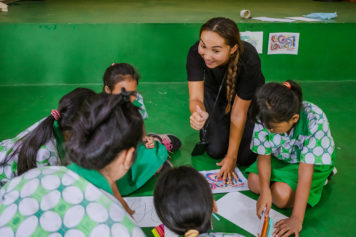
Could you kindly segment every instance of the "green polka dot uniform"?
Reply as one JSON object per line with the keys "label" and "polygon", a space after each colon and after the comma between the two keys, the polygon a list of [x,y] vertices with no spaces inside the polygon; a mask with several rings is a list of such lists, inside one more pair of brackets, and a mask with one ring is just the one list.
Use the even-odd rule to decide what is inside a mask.
{"label": "green polka dot uniform", "polygon": [[[271,132],[261,124],[255,124],[251,145],[251,150],[256,153],[262,155],[271,155],[271,181],[287,183],[296,192],[298,181],[298,168],[300,162],[315,165],[312,179],[312,183],[308,200],[309,206],[315,206],[320,200],[324,184],[334,167],[335,151],[335,145],[330,132],[328,121],[326,116],[320,108],[313,104],[308,102],[303,102],[303,106],[298,123],[294,127],[289,134],[275,134]],[[258,173],[257,161],[245,170],[247,172]]]}
{"label": "green polka dot uniform", "polygon": [[148,118],[148,114],[144,104],[142,95],[139,93],[137,93],[137,95],[136,99],[133,103],[135,106],[139,108],[139,111],[142,116],[144,120]]}
{"label": "green polka dot uniform", "polygon": [[242,235],[237,234],[221,233],[216,233],[210,232],[212,233],[208,233],[200,234],[199,237],[242,237]]}
{"label": "green polka dot uniform", "polygon": [[[0,166],[0,187],[7,183],[8,181],[17,176],[17,171],[18,155],[15,155],[9,159],[12,152],[16,150],[16,149],[19,144],[16,144],[17,141],[24,137],[31,132],[40,124],[41,120],[25,130],[18,135],[14,138],[2,141],[0,144],[0,163],[5,163]],[[51,165],[55,166],[60,164],[60,162],[56,146],[56,141],[54,137],[49,140],[46,144],[41,147],[37,153],[36,162],[37,167],[42,167]]]}
{"label": "green polka dot uniform", "polygon": [[109,236],[145,236],[142,231],[127,214],[119,202],[109,193],[95,186],[80,176],[66,167],[54,166],[33,169],[20,176],[13,179],[4,186],[0,191],[0,236],[67,236],[65,237],[98,236],[102,237]]}
{"label": "green polka dot uniform", "polygon": [[251,150],[257,154],[266,155],[270,155],[270,154],[278,159],[288,163],[297,163],[301,162],[309,164],[320,165],[332,165],[334,161],[334,151],[335,145],[330,132],[328,120],[322,110],[312,103],[307,102],[303,102],[303,109],[298,122],[289,134],[275,134],[271,132],[261,124],[256,124],[254,129],[253,138],[251,144]]}

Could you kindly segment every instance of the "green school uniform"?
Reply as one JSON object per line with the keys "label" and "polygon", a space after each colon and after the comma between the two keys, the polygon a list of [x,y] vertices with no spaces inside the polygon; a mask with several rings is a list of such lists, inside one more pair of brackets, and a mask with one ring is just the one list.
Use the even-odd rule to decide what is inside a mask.
{"label": "green school uniform", "polygon": [[[321,197],[323,187],[326,180],[334,168],[335,152],[335,145],[329,128],[329,124],[325,114],[319,107],[309,102],[303,102],[303,106],[298,123],[294,127],[289,134],[276,134],[272,133],[261,124],[256,124],[254,130],[253,137],[251,143],[251,150],[256,153],[262,155],[271,155],[271,181],[281,182],[285,182],[294,190],[296,190],[298,181],[298,167],[300,162],[314,165],[314,170],[312,183],[309,197],[308,204],[312,206],[316,205],[319,201]],[[257,161],[245,171],[258,174]]]}
{"label": "green school uniform", "polygon": [[138,227],[119,202],[113,195],[109,184],[103,176],[98,172],[94,170],[87,170],[72,163],[69,167],[52,166],[37,168],[31,170],[9,181],[0,191],[0,236],[73,236],[77,237],[86,236],[145,236],[141,229]]}

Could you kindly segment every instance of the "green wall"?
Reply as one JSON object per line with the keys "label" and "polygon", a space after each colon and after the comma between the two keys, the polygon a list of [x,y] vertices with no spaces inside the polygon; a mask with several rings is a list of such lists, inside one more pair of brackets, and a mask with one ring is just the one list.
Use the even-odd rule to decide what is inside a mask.
{"label": "green wall", "polygon": [[[189,24],[179,23],[139,23],[95,24],[47,24],[31,23],[27,24],[1,23],[0,28],[0,85],[25,84],[58,84],[99,83],[105,68],[113,62],[126,62],[131,63],[137,67],[142,77],[142,82],[184,82],[186,78],[185,66],[186,56],[189,48],[198,38],[199,29],[201,24],[193,23]],[[263,54],[260,55],[262,62],[262,70],[267,80],[276,80],[281,81],[286,79],[305,80],[355,80],[356,61],[354,59],[356,48],[353,44],[356,37],[355,23],[239,23],[240,31],[264,31]],[[299,55],[267,55],[268,32],[300,32]]]}

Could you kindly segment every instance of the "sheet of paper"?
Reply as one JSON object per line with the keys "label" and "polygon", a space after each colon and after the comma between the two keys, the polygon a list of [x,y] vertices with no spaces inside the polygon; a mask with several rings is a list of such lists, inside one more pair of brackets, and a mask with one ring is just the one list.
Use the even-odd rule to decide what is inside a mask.
{"label": "sheet of paper", "polygon": [[296,20],[282,18],[278,18],[264,17],[253,17],[252,19],[263,21],[272,22],[293,22]]}
{"label": "sheet of paper", "polygon": [[286,17],[286,18],[299,21],[314,22],[318,22],[322,20],[310,18],[304,17]]}
{"label": "sheet of paper", "polygon": [[[257,236],[258,230],[260,224],[260,220],[256,214],[256,200],[248,197],[239,192],[234,192],[227,194],[216,202],[218,209],[218,214],[252,234]],[[275,224],[279,220],[287,218],[288,217],[276,211],[271,209],[269,215]]]}
{"label": "sheet of paper", "polygon": [[173,232],[165,226],[164,227],[164,236],[167,237],[178,237],[178,235]]}
{"label": "sheet of paper", "polygon": [[125,200],[128,204],[131,209],[135,211],[133,217],[137,224],[141,227],[153,227],[157,226],[161,224],[161,222],[159,218],[156,213],[153,202],[153,196],[147,196],[143,197],[128,197],[124,198]]}
{"label": "sheet of paper", "polygon": [[241,39],[250,43],[254,46],[259,54],[262,54],[263,44],[263,31],[254,32],[248,31],[244,31],[246,32],[240,32]]}
{"label": "sheet of paper", "polygon": [[275,33],[270,33],[269,36],[268,50],[268,54],[292,54],[296,55],[298,54],[299,46],[299,33],[281,32],[277,32]]}
{"label": "sheet of paper", "polygon": [[207,171],[200,171],[200,172],[207,180],[213,193],[224,193],[229,192],[242,191],[249,190],[248,187],[248,183],[247,179],[246,179],[238,168],[236,168],[235,171],[238,177],[238,180],[234,179],[233,181],[234,181],[232,185],[230,184],[226,184],[224,183],[222,178],[218,179],[217,177],[220,170],[219,169]]}

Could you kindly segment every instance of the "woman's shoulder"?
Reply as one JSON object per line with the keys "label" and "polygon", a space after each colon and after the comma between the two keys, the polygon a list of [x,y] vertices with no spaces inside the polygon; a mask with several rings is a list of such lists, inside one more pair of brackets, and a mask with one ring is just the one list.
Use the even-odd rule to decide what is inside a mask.
{"label": "woman's shoulder", "polygon": [[259,56],[257,51],[255,47],[251,44],[249,42],[243,41],[242,40],[243,48],[243,52],[241,56],[241,57],[245,63],[246,62],[250,64],[255,64],[260,62]]}
{"label": "woman's shoulder", "polygon": [[316,105],[312,103],[307,101],[303,101],[303,108],[305,112],[307,119],[308,124],[308,128],[311,133],[313,133],[320,129],[321,128],[320,125],[324,125],[322,127],[323,129],[327,129],[328,127],[328,121],[326,115],[322,109]]}

